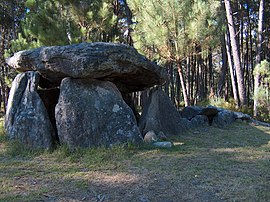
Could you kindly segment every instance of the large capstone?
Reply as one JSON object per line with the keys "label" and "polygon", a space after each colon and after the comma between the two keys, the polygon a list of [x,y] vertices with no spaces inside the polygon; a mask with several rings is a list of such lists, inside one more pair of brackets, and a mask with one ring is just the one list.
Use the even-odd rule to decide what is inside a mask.
{"label": "large capstone", "polygon": [[121,44],[105,43],[100,42],[96,43],[84,43],[66,46],[61,46],[43,47],[35,49],[18,52],[12,57],[7,60],[8,64],[19,71],[25,71],[32,70],[37,71],[45,78],[53,83],[60,84],[61,80],[66,77],[96,79],[110,81],[117,85],[120,91],[125,93],[143,90],[157,84],[162,84],[166,77],[164,69],[154,63],[151,62],[141,55],[132,47],[127,45]]}
{"label": "large capstone", "polygon": [[168,96],[161,90],[152,90],[145,106],[144,107],[142,115],[139,122],[139,127],[143,134],[145,134],[149,131],[153,131],[158,134],[159,132],[163,132],[167,136],[181,135],[188,129],[190,122],[186,119],[181,117],[180,113],[176,109]]}
{"label": "large capstone", "polygon": [[55,133],[54,131],[47,112],[45,107],[37,91],[37,87],[39,82],[39,74],[36,72],[25,72],[17,75],[12,84],[12,87],[10,92],[5,120],[5,128],[7,132],[8,137],[13,140],[17,140],[31,148],[44,148],[48,149],[52,147],[53,144],[52,139]]}
{"label": "large capstone", "polygon": [[72,148],[81,147],[108,146],[130,142],[135,143],[142,143],[142,138],[136,123],[135,117],[132,111],[123,100],[119,91],[113,83],[106,81],[65,78],[62,82],[60,88],[60,94],[58,103],[56,107],[56,122],[60,143],[65,144]]}

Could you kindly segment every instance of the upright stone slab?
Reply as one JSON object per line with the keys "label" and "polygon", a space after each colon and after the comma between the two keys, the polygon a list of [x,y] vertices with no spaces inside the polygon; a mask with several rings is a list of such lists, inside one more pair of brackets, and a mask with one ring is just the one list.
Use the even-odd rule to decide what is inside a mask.
{"label": "upright stone slab", "polygon": [[65,78],[61,83],[59,101],[56,107],[56,122],[60,143],[65,144],[72,148],[78,147],[109,146],[126,142],[141,143],[142,139],[141,135],[136,123],[135,117],[132,111],[123,100],[121,94],[113,83],[106,81]]}
{"label": "upright stone slab", "polygon": [[52,145],[52,136],[54,136],[54,131],[45,107],[40,97],[37,92],[37,88],[39,80],[39,74],[35,72],[28,72],[20,74],[14,79],[10,93],[8,103],[7,110],[5,118],[5,128],[7,132],[8,138],[14,140],[18,140],[24,144],[32,148],[44,148],[49,149]]}
{"label": "upright stone slab", "polygon": [[139,124],[140,129],[144,135],[149,131],[153,130],[157,134],[162,131],[166,136],[180,135],[184,133],[188,128],[190,123],[186,118],[181,118],[180,114],[174,106],[167,95],[161,90],[152,90],[148,100],[145,107],[144,107],[142,115],[140,119]]}

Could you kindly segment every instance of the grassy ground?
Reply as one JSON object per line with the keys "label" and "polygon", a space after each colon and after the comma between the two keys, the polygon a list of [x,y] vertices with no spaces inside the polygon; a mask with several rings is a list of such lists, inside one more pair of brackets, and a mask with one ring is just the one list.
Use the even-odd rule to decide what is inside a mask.
{"label": "grassy ground", "polygon": [[242,123],[236,123],[227,128],[221,129],[210,127],[194,130],[173,139],[175,146],[170,149],[158,149],[146,147],[141,148],[127,147],[117,147],[110,149],[101,148],[95,149],[83,149],[72,153],[65,147],[61,147],[52,152],[27,150],[17,143],[8,143],[3,132],[0,135],[0,201],[100,201],[132,201],[145,202],[159,201],[163,202],[198,201],[270,201],[270,128],[249,125]]}

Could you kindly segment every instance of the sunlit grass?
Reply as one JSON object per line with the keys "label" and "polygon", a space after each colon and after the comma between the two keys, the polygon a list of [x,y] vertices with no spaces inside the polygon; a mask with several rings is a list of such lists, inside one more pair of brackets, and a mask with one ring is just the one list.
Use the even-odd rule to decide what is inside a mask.
{"label": "sunlit grass", "polygon": [[9,142],[1,128],[0,133],[0,201],[68,201],[77,200],[95,201],[105,193],[108,201],[121,201],[123,197],[129,201],[139,201],[138,197],[146,188],[148,192],[148,200],[153,201],[162,200],[167,197],[173,197],[173,201],[198,199],[214,201],[218,200],[233,201],[267,201],[270,197],[269,189],[270,171],[270,128],[258,126],[254,127],[244,123],[237,123],[223,129],[211,127],[194,129],[179,137],[171,137],[175,145],[169,149],[160,149],[148,146],[136,147],[131,145],[117,146],[110,148],[77,149],[72,151],[65,145],[58,147],[55,151],[31,150],[16,142]]}

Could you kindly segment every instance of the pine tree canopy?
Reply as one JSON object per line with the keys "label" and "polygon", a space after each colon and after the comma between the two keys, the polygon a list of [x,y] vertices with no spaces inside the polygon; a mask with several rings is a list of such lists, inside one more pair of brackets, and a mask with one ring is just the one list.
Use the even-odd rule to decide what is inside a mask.
{"label": "pine tree canopy", "polygon": [[212,33],[217,32],[219,24],[218,17],[218,13],[220,5],[220,1],[211,0],[205,1],[201,0],[191,1],[186,1],[168,0],[164,1],[158,0],[131,0],[129,3],[134,13],[136,22],[137,22],[135,31],[133,37],[134,37],[135,45],[138,49],[147,54],[149,48],[156,50],[156,54],[154,57],[158,58],[178,60],[186,54],[193,51],[194,47],[198,46],[207,47],[215,45],[218,35]]}
{"label": "pine tree canopy", "polygon": [[98,41],[115,41],[119,32],[117,26],[117,17],[113,12],[111,1],[107,0],[101,1],[95,0],[97,1],[87,0],[83,1],[67,0],[50,0],[46,1],[34,0],[27,0],[25,4],[27,8],[24,19],[22,22],[22,32],[18,39],[13,42],[13,51],[17,50],[25,49],[27,44],[30,43],[27,48],[31,48],[40,46],[63,45],[77,43],[85,41],[89,42]]}

